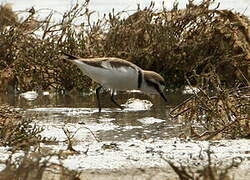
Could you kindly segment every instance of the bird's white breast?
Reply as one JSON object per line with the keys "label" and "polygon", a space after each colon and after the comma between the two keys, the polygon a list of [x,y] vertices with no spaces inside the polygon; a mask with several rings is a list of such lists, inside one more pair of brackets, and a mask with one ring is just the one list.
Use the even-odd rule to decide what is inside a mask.
{"label": "bird's white breast", "polygon": [[138,85],[138,71],[136,68],[128,66],[124,66],[116,67],[112,66],[108,61],[101,62],[101,67],[92,66],[81,61],[77,60],[73,61],[83,72],[85,74],[95,81],[99,83],[105,87],[108,88],[116,90],[128,90],[137,89]]}

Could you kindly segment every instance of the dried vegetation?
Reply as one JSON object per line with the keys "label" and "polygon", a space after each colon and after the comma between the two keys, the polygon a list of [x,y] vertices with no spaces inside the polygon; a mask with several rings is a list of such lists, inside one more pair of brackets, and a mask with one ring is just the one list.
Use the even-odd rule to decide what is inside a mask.
{"label": "dried vegetation", "polygon": [[238,168],[242,162],[242,158],[233,158],[231,162],[227,165],[224,165],[223,168],[221,166],[226,162],[221,162],[217,163],[213,162],[212,156],[212,152],[208,149],[206,153],[207,153],[207,160],[203,166],[199,167],[184,166],[171,161],[167,160],[163,158],[168,163],[178,176],[180,180],[229,180],[233,180],[234,178],[232,174],[230,176],[229,172],[235,168]]}
{"label": "dried vegetation", "polygon": [[44,130],[40,127],[37,127],[35,124],[31,126],[32,119],[26,119],[22,118],[22,114],[21,113],[6,105],[0,105],[0,146],[6,146],[15,147],[15,149],[24,149],[28,148],[32,145],[35,145],[45,140],[48,141],[42,137],[38,134]]}
{"label": "dried vegetation", "polygon": [[195,139],[200,140],[222,139],[249,138],[250,136],[250,93],[249,95],[250,89],[249,87],[241,87],[243,88],[226,89],[222,89],[218,88],[215,92],[212,92],[211,95],[202,90],[199,94],[196,94],[192,96],[184,102],[172,109],[170,114],[173,119],[177,119],[185,123],[190,130],[188,135]]}
{"label": "dried vegetation", "polygon": [[[15,154],[10,155],[8,159],[4,161],[0,161],[0,163],[4,163],[6,167],[5,168],[4,170],[0,171],[0,180],[44,180],[51,179],[76,180],[80,180],[79,178],[79,174],[77,171],[69,170],[61,165],[56,164],[49,162],[52,155],[46,154],[44,154],[38,151],[25,151],[23,156],[18,157],[18,158],[13,155]],[[60,153],[56,155],[60,156]]]}
{"label": "dried vegetation", "polygon": [[4,163],[5,168],[0,171],[0,180],[31,180],[52,179],[60,177],[61,179],[78,180],[78,172],[69,170],[61,165],[52,163],[51,164],[50,160],[54,155],[60,160],[64,159],[65,154],[71,155],[68,153],[61,152],[57,153],[53,152],[45,148],[40,148],[40,143],[55,143],[55,139],[42,138],[39,134],[44,130],[40,127],[38,127],[34,124],[31,125],[32,119],[26,119],[22,118],[22,114],[14,110],[10,107],[6,105],[0,105],[0,146],[4,146],[9,157],[5,160],[1,157],[0,163],[1,167]]}
{"label": "dried vegetation", "polygon": [[138,10],[128,17],[124,19],[124,13],[116,13],[112,12],[94,22],[90,19],[93,13],[88,8],[88,0],[83,4],[77,4],[67,12],[65,12],[58,23],[53,22],[54,15],[53,10],[43,21],[37,18],[38,11],[33,8],[27,11],[23,19],[17,18],[18,14],[12,11],[8,5],[2,5],[0,11],[0,21],[1,26],[0,41],[1,48],[0,53],[1,91],[7,91],[18,87],[22,91],[38,89],[45,90],[53,89],[57,91],[62,89],[71,90],[74,86],[78,91],[91,88],[91,81],[82,75],[74,66],[61,62],[59,57],[62,50],[73,54],[86,57],[97,56],[114,56],[127,59],[146,69],[150,69],[161,73],[167,81],[168,87],[178,87],[186,84],[185,75],[193,77],[191,83],[200,86],[212,86],[213,73],[216,73],[223,84],[232,87],[238,84],[249,85],[249,62],[250,56],[249,19],[242,15],[225,10],[210,9],[211,0],[206,0],[197,5],[190,0],[185,9],[178,9],[178,4],[173,5],[172,10],[167,10],[163,4],[161,9],[155,10],[154,3],[142,10],[138,6]]}

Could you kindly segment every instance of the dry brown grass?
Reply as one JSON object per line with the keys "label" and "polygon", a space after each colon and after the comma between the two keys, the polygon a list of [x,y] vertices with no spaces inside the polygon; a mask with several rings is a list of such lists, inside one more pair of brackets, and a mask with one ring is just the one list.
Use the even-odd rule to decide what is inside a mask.
{"label": "dry brown grass", "polygon": [[213,162],[212,158],[212,154],[209,149],[208,151],[207,149],[207,155],[208,157],[206,161],[202,160],[201,159],[202,163],[207,164],[200,167],[198,167],[184,166],[175,162],[170,161],[163,158],[171,167],[178,176],[180,180],[233,180],[234,178],[232,174],[228,174],[235,168],[238,168],[242,162],[243,160],[239,158],[233,158],[231,163],[228,164],[230,165],[223,165],[224,162],[217,163]]}
{"label": "dry brown grass", "polygon": [[38,128],[35,124],[31,125],[32,119],[33,118],[23,118],[21,113],[6,105],[0,105],[0,146],[7,146],[14,147],[14,149],[24,149],[28,148],[32,145],[36,145],[41,142],[44,141],[48,141],[39,135],[43,130],[43,128],[39,127]]}
{"label": "dry brown grass", "polygon": [[[179,105],[173,108],[170,113],[171,118],[185,123],[190,130],[187,135],[195,139],[201,140],[222,139],[249,138],[250,136],[250,87],[228,88],[223,87],[220,83],[217,83],[218,87],[212,91],[205,91],[201,88],[199,93],[193,95],[188,99]],[[188,83],[190,81],[187,79]]]}
{"label": "dry brown grass", "polygon": [[[4,164],[6,166],[0,173],[0,180],[39,180],[43,179],[44,180],[53,177],[59,178],[67,180],[78,180],[78,172],[69,170],[60,164],[55,164],[50,162],[50,157],[56,156],[60,159],[62,159],[66,156],[73,153],[63,153],[65,152],[58,153],[52,152],[44,148],[44,149],[40,147],[40,143],[55,142],[55,140],[51,139],[43,138],[38,134],[44,130],[34,124],[31,124],[32,118],[28,119],[24,119],[21,113],[13,110],[13,108],[6,105],[0,105],[0,146],[6,147],[7,153],[9,153],[9,156],[7,160],[0,160],[0,164]],[[17,158],[17,154],[21,152],[21,153]]]}
{"label": "dry brown grass", "polygon": [[[197,77],[191,79],[191,83],[201,86],[212,86],[210,78],[213,71],[217,74],[223,84],[233,87],[237,84],[249,85],[249,61],[250,57],[249,32],[249,19],[242,15],[226,10],[209,9],[212,0],[206,0],[200,4],[194,4],[190,0],[186,9],[179,10],[177,4],[170,10],[166,10],[163,4],[162,10],[154,10],[154,3],[144,9],[139,9],[127,18],[123,18],[122,13],[110,13],[104,18],[91,22],[91,13],[88,9],[88,0],[83,4],[77,4],[64,14],[58,23],[52,22],[53,12],[43,20],[36,19],[37,11],[33,9],[29,10],[27,18],[19,20],[8,6],[1,6],[0,19],[2,26],[0,34],[0,70],[4,77],[0,78],[1,87],[13,86],[23,91],[35,89],[46,90],[70,90],[74,87],[78,90],[88,90],[92,85],[90,79],[83,76],[77,68],[67,63],[62,63],[59,57],[61,51],[85,57],[102,56],[114,56],[127,59],[146,69],[150,69],[159,72],[165,77],[168,87],[177,87],[186,84],[185,75]],[[7,91],[12,88],[2,88],[2,91]]]}
{"label": "dry brown grass", "polygon": [[210,81],[210,72],[215,71],[219,76],[222,82],[228,86],[234,86],[237,82],[245,85],[249,85],[249,69],[250,51],[249,40],[250,32],[249,27],[250,23],[248,18],[227,10],[210,9],[211,0],[207,0],[202,3],[197,5],[190,1],[186,9],[179,10],[177,5],[170,11],[164,8],[159,11],[153,11],[154,5],[153,4],[149,7],[143,10],[139,10],[124,20],[120,20],[120,17],[110,14],[109,19],[110,27],[105,40],[103,44],[104,54],[108,56],[118,56],[127,58],[146,69],[151,69],[161,73],[167,81],[168,87],[174,87],[186,84],[185,75],[189,76],[196,75],[200,78],[193,78],[192,83],[200,86],[213,85]]}
{"label": "dry brown grass", "polygon": [[[0,171],[0,180],[45,180],[49,179],[74,180],[80,180],[79,177],[79,172],[71,170],[69,170],[62,165],[49,162],[52,155],[49,154],[45,154],[45,155],[38,151],[32,152],[34,151],[25,151],[23,155],[17,158],[13,158],[14,151],[13,153],[5,162],[1,161],[0,162],[0,163],[4,163],[6,166],[4,170]],[[60,154],[52,154],[56,155],[60,156]]]}

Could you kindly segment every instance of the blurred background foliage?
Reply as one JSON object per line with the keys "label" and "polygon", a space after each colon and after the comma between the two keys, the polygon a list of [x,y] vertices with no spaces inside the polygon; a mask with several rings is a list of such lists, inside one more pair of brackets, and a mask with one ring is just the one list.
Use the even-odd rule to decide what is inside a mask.
{"label": "blurred background foliage", "polygon": [[25,18],[19,18],[18,14],[13,12],[9,4],[2,4],[0,9],[0,91],[12,92],[16,89],[20,91],[35,90],[71,91],[72,89],[88,91],[93,85],[90,79],[82,74],[76,67],[60,60],[60,55],[62,51],[83,57],[94,57],[113,56],[126,59],[145,69],[153,70],[161,74],[166,80],[168,89],[187,85],[186,76],[192,84],[202,88],[214,89],[219,86],[232,87],[249,86],[250,34],[250,22],[248,17],[226,10],[211,9],[210,6],[213,0],[206,0],[199,4],[195,4],[190,0],[185,9],[179,9],[178,4],[174,4],[172,10],[167,10],[163,4],[161,9],[155,10],[153,2],[148,8],[138,10],[126,18],[120,13],[111,12],[103,18],[95,21],[91,21],[91,13],[88,8],[88,0],[83,4],[76,4],[68,11],[63,14],[60,22],[52,22],[53,12],[41,21],[36,16],[38,12],[33,8],[26,12]]}

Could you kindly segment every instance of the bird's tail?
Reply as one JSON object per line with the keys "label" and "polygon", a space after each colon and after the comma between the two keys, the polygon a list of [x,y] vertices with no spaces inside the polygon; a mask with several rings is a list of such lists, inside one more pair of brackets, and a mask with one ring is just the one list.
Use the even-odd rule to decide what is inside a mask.
{"label": "bird's tail", "polygon": [[74,56],[73,55],[63,52],[62,52],[62,54],[61,58],[65,60],[75,60],[80,58],[76,56]]}

